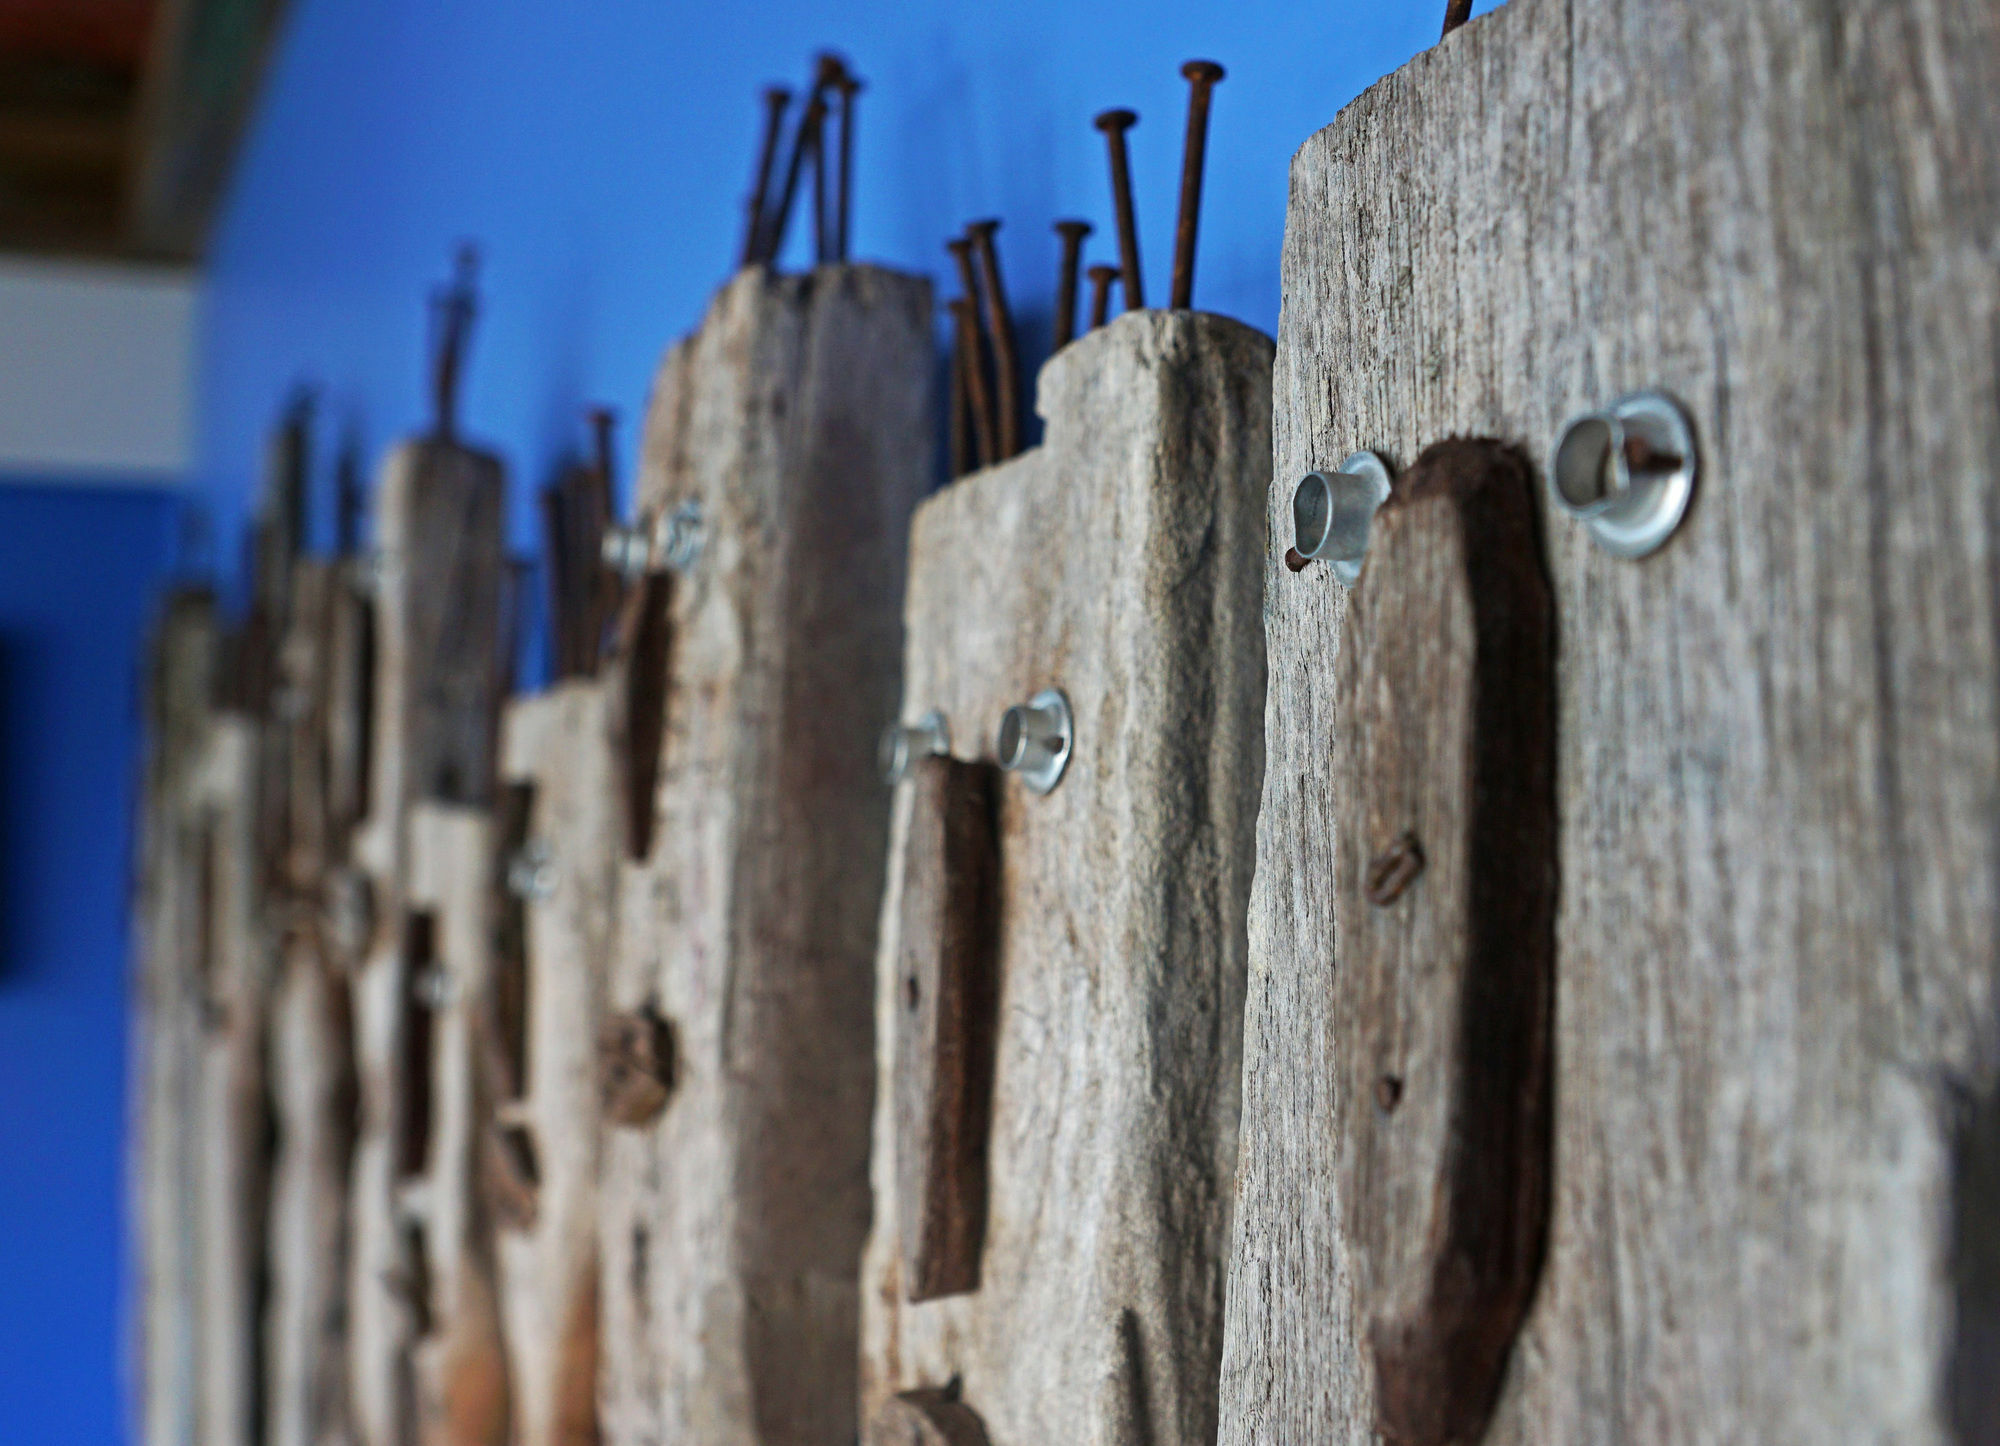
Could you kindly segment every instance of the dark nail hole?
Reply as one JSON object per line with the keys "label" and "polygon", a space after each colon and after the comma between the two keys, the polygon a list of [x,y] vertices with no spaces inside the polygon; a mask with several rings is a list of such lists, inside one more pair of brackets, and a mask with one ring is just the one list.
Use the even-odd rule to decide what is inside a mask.
{"label": "dark nail hole", "polygon": [[1388,848],[1370,861],[1364,882],[1364,896],[1370,903],[1379,907],[1391,904],[1404,892],[1423,870],[1425,861],[1421,847],[1413,832],[1405,832]]}
{"label": "dark nail hole", "polygon": [[904,986],[904,995],[907,1008],[913,1011],[918,1008],[921,997],[920,987],[917,978],[913,975],[906,978]]}
{"label": "dark nail hole", "polygon": [[1385,1113],[1393,1111],[1399,1102],[1404,1082],[1398,1076],[1385,1074],[1376,1081],[1374,1088],[1374,1097],[1379,1108]]}
{"label": "dark nail hole", "polygon": [[1287,548],[1284,558],[1284,564],[1292,572],[1296,573],[1302,571],[1308,564],[1309,560],[1300,553],[1296,548]]}

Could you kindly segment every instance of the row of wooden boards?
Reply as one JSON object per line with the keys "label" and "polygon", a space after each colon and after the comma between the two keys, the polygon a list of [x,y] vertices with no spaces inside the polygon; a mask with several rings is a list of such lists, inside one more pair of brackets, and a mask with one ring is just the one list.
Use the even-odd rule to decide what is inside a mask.
{"label": "row of wooden boards", "polygon": [[[2000,1427],[2000,1122],[1992,963],[2000,808],[2000,639],[1991,628],[2000,307],[2000,18],[1954,0],[1854,6],[1835,22],[1794,1],[1515,0],[1369,92],[1295,160],[1274,393],[1269,342],[1218,317],[1136,312],[1064,349],[1040,376],[1044,445],[919,503],[931,463],[929,296],[919,283],[863,267],[738,277],[656,382],[638,490],[643,518],[697,504],[699,552],[637,588],[597,677],[502,702],[498,465],[420,444],[387,466],[365,589],[313,561],[289,570],[280,682],[218,709],[219,629],[206,604],[184,600],[162,630],[148,812],[139,1102],[148,1442],[940,1442],[1986,1440]],[[1678,394],[1700,434],[1701,497],[1669,549],[1635,566],[1541,507],[1535,462],[1563,417],[1638,385]],[[1284,561],[1293,484],[1365,446],[1402,468],[1356,589]],[[1000,713],[1049,687],[1068,697],[1076,753],[1045,797],[991,770]],[[937,709],[952,747],[891,793],[872,774],[874,733]]]}

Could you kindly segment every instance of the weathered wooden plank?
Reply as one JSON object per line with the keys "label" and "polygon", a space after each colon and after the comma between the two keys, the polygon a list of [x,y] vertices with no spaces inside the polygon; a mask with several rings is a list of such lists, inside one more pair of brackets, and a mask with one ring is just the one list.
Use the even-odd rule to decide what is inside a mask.
{"label": "weathered wooden plank", "polygon": [[1340,1097],[1337,1191],[1375,1385],[1379,1431],[1386,1440],[1422,1446],[1477,1440],[1489,1415],[1544,1252],[1549,1168],[1548,1044],[1555,894],[1553,631],[1548,586],[1540,565],[1530,467],[1520,452],[1497,443],[1456,439],[1428,447],[1374,518],[1366,563],[1350,601],[1334,684],[1341,727],[1331,740],[1336,820],[1333,889],[1338,951],[1331,1004]]}
{"label": "weathered wooden plank", "polygon": [[[1997,219],[2000,209],[2000,10],[1962,0],[1870,0],[1831,9],[1787,0],[1513,0],[1373,88],[1297,154],[1287,227],[1271,518],[1283,524],[1297,478],[1366,445],[1399,460],[1454,432],[1522,439],[1540,458],[1563,418],[1637,386],[1663,386],[1687,403],[1699,433],[1701,482],[1687,525],[1661,553],[1637,564],[1614,559],[1561,517],[1543,523],[1557,612],[1559,846],[1553,1191],[1549,1257],[1489,1433],[1489,1443],[1990,1439],[1996,1423],[1995,1139],[1995,929],[2000,852],[2000,640],[1995,640]],[[1323,566],[1284,571],[1281,527],[1266,568],[1272,684],[1251,942],[1243,1149],[1224,1379],[1224,1441],[1368,1441],[1378,1415],[1338,1191],[1343,1041],[1332,1019],[1338,790],[1330,771],[1345,598]]]}
{"label": "weathered wooden plank", "polygon": [[204,859],[191,788],[213,719],[220,641],[214,598],[206,590],[186,589],[168,595],[154,634],[146,701],[147,753],[138,831],[139,882],[136,905],[131,1120],[137,1423],[139,1438],[150,1446],[192,1446],[196,1439],[197,1257],[194,1242],[195,1072],[200,1034],[201,865]]}
{"label": "weathered wooden plank", "polygon": [[723,288],[698,332],[671,349],[655,384],[644,436],[638,506],[648,519],[693,502],[702,514],[700,550],[672,587],[664,739],[649,856],[624,868],[610,1006],[621,1017],[661,1016],[675,1046],[673,1095],[651,1122],[607,1131],[601,1192],[604,1434],[613,1443],[843,1443],[854,1431],[858,1253],[867,1226],[873,936],[882,883],[888,798],[874,772],[874,739],[895,710],[906,519],[927,485],[932,456],[930,291],[923,280],[864,266],[833,266],[791,277],[752,267]]}
{"label": "weathered wooden plank", "polygon": [[540,862],[540,877],[517,880],[525,895],[514,903],[524,913],[520,957],[500,960],[500,968],[517,970],[524,1003],[514,1034],[497,1041],[518,1091],[496,1104],[497,1158],[528,1170],[511,1215],[499,1214],[498,1257],[517,1446],[589,1446],[597,1440],[599,1091],[597,1045],[613,946],[616,893],[628,815],[613,770],[611,692],[603,681],[574,680],[509,704],[503,716],[502,781],[527,806],[521,841]]}
{"label": "weathered wooden plank", "polygon": [[894,1433],[892,1396],[952,1384],[995,1446],[1046,1442],[1195,1443],[1213,1440],[1235,1131],[1245,935],[1264,684],[1259,608],[1271,342],[1231,320],[1196,312],[1132,312],[1062,349],[1039,376],[1043,446],[956,483],[925,503],[912,524],[903,717],[943,710],[958,757],[988,757],[1002,712],[1048,686],[1065,689],[1075,717],[1075,753],[1054,792],[1036,797],[1011,777],[999,791],[999,1002],[984,1244],[976,1291],[912,1304],[901,1280],[895,1024],[902,1000],[901,888],[911,839],[910,790],[899,788],[879,956],[874,1221],[862,1272],[864,1429]]}
{"label": "weathered wooden plank", "polygon": [[303,559],[294,565],[286,635],[279,650],[277,702],[268,728],[286,762],[286,825],[270,914],[280,956],[269,1019],[270,1090],[277,1146],[272,1164],[267,1259],[269,1286],[263,1333],[263,1439],[272,1446],[316,1446],[343,1439],[347,1428],[346,1339],[347,1190],[357,1111],[348,977],[359,962],[358,940],[332,916],[342,895],[333,871],[345,868],[351,813],[338,802],[338,739],[358,733],[359,720],[340,715],[361,701],[343,682],[357,670],[356,633],[341,620],[358,602],[346,561]]}
{"label": "weathered wooden plank", "polygon": [[895,1017],[896,1165],[903,1290],[909,1300],[919,1301],[976,1289],[985,1222],[1000,917],[994,766],[938,756],[919,760],[910,771],[911,799],[901,899],[900,997]]}
{"label": "weathered wooden plank", "polygon": [[400,1186],[424,1165],[412,1133],[428,1116],[428,1102],[412,1092],[407,1022],[412,1013],[408,959],[413,927],[404,897],[410,865],[409,812],[420,799],[474,805],[488,801],[493,786],[501,669],[500,596],[504,568],[501,464],[495,458],[450,444],[424,439],[402,445],[387,458],[378,494],[373,601],[367,812],[353,839],[369,943],[352,989],[361,1114],[351,1190],[349,1385],[355,1434],[363,1446],[407,1446],[417,1430],[409,1351],[421,1325],[418,1281],[422,1271],[398,1203]]}
{"label": "weathered wooden plank", "polygon": [[480,1053],[492,985],[497,874],[492,817],[482,809],[425,802],[410,811],[406,1029],[421,1032],[405,1039],[410,1069],[428,1072],[428,1084],[409,1098],[429,1105],[426,1119],[413,1106],[409,1124],[422,1132],[421,1145],[404,1136],[408,1171],[397,1198],[414,1265],[406,1284],[419,1324],[409,1351],[417,1411],[414,1440],[424,1446],[508,1446],[510,1397],[497,1288],[494,1233],[481,1188],[492,1110]]}

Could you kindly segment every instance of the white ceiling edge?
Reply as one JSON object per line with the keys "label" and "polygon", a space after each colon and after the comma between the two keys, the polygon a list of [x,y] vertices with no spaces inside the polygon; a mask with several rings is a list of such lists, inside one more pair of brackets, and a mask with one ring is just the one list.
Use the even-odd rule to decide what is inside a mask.
{"label": "white ceiling edge", "polygon": [[195,343],[198,279],[191,269],[129,263],[55,260],[0,255],[0,480],[91,485],[178,486],[186,479],[193,458]]}

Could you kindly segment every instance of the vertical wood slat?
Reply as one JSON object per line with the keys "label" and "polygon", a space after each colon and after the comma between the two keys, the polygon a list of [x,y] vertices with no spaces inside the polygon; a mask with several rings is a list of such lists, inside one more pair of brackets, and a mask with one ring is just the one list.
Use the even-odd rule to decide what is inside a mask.
{"label": "vertical wood slat", "polygon": [[976,1289],[986,1213],[986,1170],[997,996],[998,872],[995,807],[997,772],[992,766],[939,756],[920,759],[911,768],[909,817],[901,896],[901,954],[895,1047],[897,1205],[905,1296],[915,1302]]}
{"label": "vertical wood slat", "polygon": [[914,867],[911,790],[898,789],[878,952],[874,1223],[863,1265],[862,1420],[873,1431],[903,1392],[944,1389],[954,1378],[992,1442],[1203,1441],[1214,1434],[1251,846],[1259,763],[1256,731],[1264,688],[1258,565],[1266,530],[1259,505],[1269,468],[1269,339],[1217,315],[1131,312],[1066,346],[1039,374],[1043,445],[955,483],[925,501],[911,527],[902,720],[943,712],[957,757],[986,760],[1003,711],[1053,686],[1070,697],[1076,749],[1057,788],[1038,797],[1011,775],[999,787],[998,1007],[985,1227],[976,1290],[912,1303],[905,1288],[896,1043],[901,1009],[905,870]]}
{"label": "vertical wood slat", "polygon": [[[495,1100],[489,1154],[526,1178],[510,1182],[516,1215],[495,1218],[502,1308],[513,1400],[515,1446],[584,1446],[597,1440],[599,1083],[596,1048],[612,951],[625,812],[612,757],[614,691],[603,677],[557,684],[544,694],[510,700],[501,725],[503,782],[528,794],[523,841],[546,849],[546,896],[522,899],[521,958],[498,962],[518,971],[523,1013],[513,1022],[526,1067],[515,1098]],[[515,1040],[494,1041],[513,1057]]]}
{"label": "vertical wood slat", "polygon": [[698,331],[671,349],[655,382],[642,441],[637,510],[650,520],[691,502],[701,510],[700,549],[665,598],[667,658],[629,660],[664,672],[664,715],[647,856],[623,865],[609,1011],[674,1048],[672,1092],[658,1113],[605,1132],[601,1191],[603,1428],[608,1439],[808,1443],[845,1438],[855,1425],[856,1266],[868,1216],[867,1131],[873,1061],[870,977],[883,874],[888,794],[874,771],[875,740],[895,708],[906,521],[928,485],[933,453],[931,295],[926,281],[867,266],[823,266],[803,276],[746,268],[719,293]]}
{"label": "vertical wood slat", "polygon": [[1496,443],[1456,439],[1426,449],[1373,520],[1366,563],[1349,602],[1334,684],[1341,725],[1332,738],[1335,932],[1330,1013],[1342,1106],[1335,1120],[1338,1192],[1375,1383],[1378,1429],[1401,1446],[1439,1446],[1480,1437],[1543,1259],[1549,1174],[1549,1040],[1555,891],[1553,631],[1548,586],[1541,568],[1530,469],[1519,452]]}
{"label": "vertical wood slat", "polygon": [[[1543,1274],[1485,1439],[1492,1446],[1630,1441],[1985,1439],[1995,1428],[1996,1192],[1996,919],[2000,919],[2000,643],[1995,636],[1998,255],[2000,11],[1964,0],[1870,0],[1833,9],[1792,0],[1510,0],[1376,85],[1296,154],[1287,224],[1270,517],[1282,540],[1296,480],[1364,446],[1401,460],[1454,433],[1517,439],[1541,462],[1564,418],[1642,386],[1671,391],[1694,419],[1701,473],[1687,521],[1662,551],[1635,564],[1608,555],[1560,513],[1542,525],[1557,617],[1559,845],[1551,1226]],[[1272,689],[1255,886],[1243,1138],[1221,1441],[1369,1441],[1379,1415],[1336,1180],[1342,1081],[1331,1009],[1338,795],[1328,784],[1346,596],[1321,565],[1288,573],[1277,542],[1266,564]]]}
{"label": "vertical wood slat", "polygon": [[352,987],[361,1112],[351,1188],[349,1391],[360,1446],[405,1446],[418,1427],[410,1351],[421,1326],[424,1261],[416,1256],[397,1196],[413,1166],[407,1129],[416,1081],[409,1077],[411,981],[405,952],[412,936],[405,892],[411,867],[409,811],[424,799],[473,806],[488,802],[493,787],[501,666],[500,612],[504,569],[502,468],[497,458],[444,442],[423,439],[398,446],[384,464],[377,505],[367,814],[356,833],[354,851],[369,902],[370,938]]}

